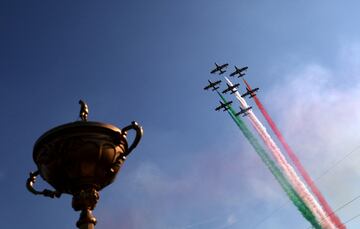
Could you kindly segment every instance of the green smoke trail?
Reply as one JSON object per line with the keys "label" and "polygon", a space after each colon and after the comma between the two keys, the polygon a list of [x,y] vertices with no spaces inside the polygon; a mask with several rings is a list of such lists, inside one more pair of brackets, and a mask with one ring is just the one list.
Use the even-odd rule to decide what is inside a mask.
{"label": "green smoke trail", "polygon": [[[236,113],[232,107],[229,105],[228,113],[248,140],[262,160],[267,166],[288,196],[289,198],[298,209],[304,217],[306,219],[310,222],[313,227],[317,229],[321,229],[320,225],[311,211],[303,201],[298,194],[290,184],[281,171],[276,165],[274,161],[271,159],[267,153],[259,143],[255,137],[251,132],[243,121],[235,115]],[[227,100],[218,92],[219,97],[220,96],[224,103],[227,103]]]}

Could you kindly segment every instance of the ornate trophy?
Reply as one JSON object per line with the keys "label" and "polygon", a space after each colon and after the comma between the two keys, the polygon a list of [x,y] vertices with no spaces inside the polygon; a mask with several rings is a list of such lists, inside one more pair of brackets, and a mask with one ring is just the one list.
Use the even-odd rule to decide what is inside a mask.
{"label": "ornate trophy", "polygon": [[[81,121],[77,121],[59,126],[52,129],[43,134],[35,143],[33,151],[33,158],[37,168],[36,172],[31,172],[26,184],[29,191],[36,195],[42,195],[53,198],[55,197],[59,198],[63,193],[73,195],[72,206],[75,211],[81,211],[79,220],[75,225],[81,229],[93,229],[96,223],[96,218],[91,214],[99,198],[99,191],[113,182],[117,174],[127,157],[138,144],[143,134],[143,129],[134,121],[128,126],[121,129],[109,124],[87,121],[88,111],[88,107],[86,103],[80,100],[81,107],[80,114]],[[53,187],[54,191],[46,189],[41,191],[35,190],[34,185],[38,174]],[[129,147],[127,140],[127,133],[131,130],[135,130],[136,134],[132,143]]]}

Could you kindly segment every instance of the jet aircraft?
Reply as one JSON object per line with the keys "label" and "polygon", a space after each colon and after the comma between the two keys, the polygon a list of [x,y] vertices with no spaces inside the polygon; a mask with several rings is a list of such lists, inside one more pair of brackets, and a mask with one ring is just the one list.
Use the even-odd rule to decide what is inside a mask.
{"label": "jet aircraft", "polygon": [[240,112],[239,112],[234,115],[238,116],[242,114],[243,118],[244,117],[248,115],[248,111],[253,108],[251,106],[243,109],[240,107]]}
{"label": "jet aircraft", "polygon": [[221,80],[215,81],[217,82],[212,82],[209,80],[208,79],[209,85],[208,85],[203,89],[205,90],[209,90],[207,89],[212,88],[212,91],[214,91],[220,88],[217,86],[215,86],[221,83]]}
{"label": "jet aircraft", "polygon": [[222,111],[225,111],[229,109],[231,107],[229,105],[233,102],[231,101],[224,103],[220,101],[220,107],[219,105],[216,109],[215,107],[215,110],[218,111],[221,109],[225,109]]}
{"label": "jet aircraft", "polygon": [[236,89],[240,84],[239,83],[235,84],[232,86],[227,83],[227,87],[228,85],[227,89],[225,89],[222,93],[226,94],[228,91],[231,91],[230,95],[231,94],[232,94],[236,92],[238,90]]}
{"label": "jet aircraft", "polygon": [[230,74],[230,76],[234,76],[238,74],[238,78],[239,78],[245,75],[245,71],[249,68],[246,66],[241,68],[237,68],[237,66],[233,66],[235,67],[235,71]]}
{"label": "jet aircraft", "polygon": [[255,88],[251,90],[250,91],[247,87],[246,90],[248,91],[240,96],[242,97],[246,97],[248,94],[250,99],[251,98],[257,95],[256,94],[255,92],[259,90],[259,88]]}
{"label": "jet aircraft", "polygon": [[216,63],[215,62],[216,68],[211,71],[210,73],[214,74],[215,73],[219,71],[219,75],[220,75],[226,72],[226,70],[222,70],[228,66],[228,63],[221,65],[219,65]]}

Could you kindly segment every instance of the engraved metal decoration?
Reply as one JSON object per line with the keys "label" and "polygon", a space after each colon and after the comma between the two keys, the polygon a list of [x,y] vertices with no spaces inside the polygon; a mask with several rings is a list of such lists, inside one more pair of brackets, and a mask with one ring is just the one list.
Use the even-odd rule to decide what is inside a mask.
{"label": "engraved metal decoration", "polygon": [[[92,213],[99,198],[99,191],[113,182],[117,174],[127,157],[139,143],[143,134],[143,129],[139,124],[133,121],[130,125],[120,129],[115,126],[109,124],[97,122],[87,121],[88,109],[86,103],[80,100],[81,107],[80,114],[81,120],[56,127],[46,132],[36,141],[33,151],[33,158],[37,168],[36,172],[31,173],[26,183],[28,190],[35,195],[42,195],[53,198],[62,196],[60,194],[69,194],[73,196],[72,206],[75,211],[81,211],[80,218],[76,225],[81,229],[89,229],[94,227],[96,220]],[[38,175],[53,187],[54,191],[46,189],[39,191],[35,190],[34,185]],[[132,130],[136,133],[133,141],[129,147],[126,134]]]}

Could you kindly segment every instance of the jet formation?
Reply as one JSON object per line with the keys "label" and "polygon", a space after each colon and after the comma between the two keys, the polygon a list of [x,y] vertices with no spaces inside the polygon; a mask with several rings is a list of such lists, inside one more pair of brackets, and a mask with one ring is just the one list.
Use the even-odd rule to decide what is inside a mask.
{"label": "jet formation", "polygon": [[[226,69],[229,64],[227,63],[223,64],[219,64],[215,63],[215,68],[210,71],[211,75],[212,74],[218,73],[218,75],[223,75],[226,71]],[[228,75],[232,77],[237,76],[237,78],[240,78],[244,76],[248,68],[247,66],[242,67],[238,68],[235,64],[235,70]],[[233,85],[226,83],[227,87],[226,89],[221,92],[225,95],[228,91],[231,94],[238,92],[238,87],[240,86],[240,82]],[[208,79],[209,84],[208,85],[204,87],[204,90],[212,89],[212,91],[218,91],[221,80],[218,80],[213,82],[209,80]],[[248,96],[248,98],[252,98],[252,97],[256,96],[256,92],[260,89],[258,88],[250,89],[246,86],[246,92],[240,95],[244,98]],[[220,105],[214,109],[217,111],[221,110],[226,111],[230,108],[230,104],[232,104],[232,100],[226,103],[222,103],[224,102],[220,101]],[[244,117],[248,115],[248,110],[249,112],[252,108],[250,105],[249,107],[243,108],[240,107],[240,111],[235,115],[237,116],[241,115]]]}

